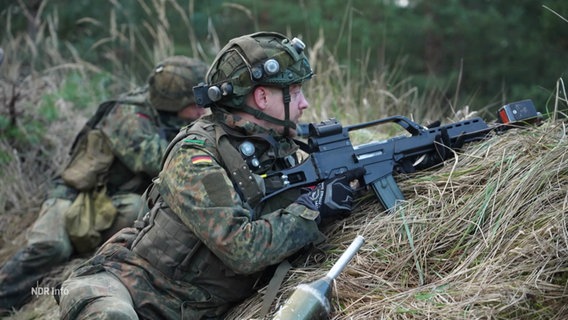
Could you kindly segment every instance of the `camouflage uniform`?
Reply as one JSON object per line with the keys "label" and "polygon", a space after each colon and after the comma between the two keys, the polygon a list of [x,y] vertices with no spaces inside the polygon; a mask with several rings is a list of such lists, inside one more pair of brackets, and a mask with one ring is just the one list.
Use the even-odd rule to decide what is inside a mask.
{"label": "camouflage uniform", "polygon": [[[266,268],[278,263],[312,242],[322,238],[315,220],[319,213],[293,202],[300,195],[296,189],[268,203],[243,203],[236,181],[225,171],[226,161],[218,156],[212,157],[208,148],[204,150],[203,145],[217,146],[213,134],[204,134],[195,128],[205,128],[213,133],[218,125],[205,119],[186,129],[186,137],[175,144],[154,186],[158,194],[157,199],[149,198],[150,204],[155,203],[146,218],[149,222],[140,230],[127,229],[120,232],[118,239],[107,242],[91,260],[64,283],[63,288],[68,289],[68,295],[61,296],[62,319],[76,319],[79,306],[98,297],[110,295],[115,304],[120,304],[124,310],[135,310],[143,319],[181,319],[182,312],[189,319],[220,317],[233,304],[251,295]],[[266,151],[258,156],[260,161],[271,164],[268,168],[255,174],[269,173],[289,165],[284,159],[296,151],[296,146],[291,140],[281,139],[276,150],[261,142],[256,142],[255,149]],[[131,294],[132,306],[106,289],[102,295],[99,288],[88,289],[92,280],[100,278],[114,275]],[[258,126],[233,120],[227,116],[243,136],[258,135],[267,132]],[[118,313],[103,301],[96,301],[103,308]],[[232,145],[240,139],[230,136]],[[132,244],[121,242],[130,236]],[[90,304],[88,310],[102,310],[95,307]]]}
{"label": "camouflage uniform", "polygon": [[[147,86],[121,96],[116,100],[101,104],[98,111],[103,113],[96,126],[105,136],[114,157],[106,175],[106,191],[117,211],[117,215],[109,228],[101,232],[101,240],[105,240],[122,228],[131,226],[144,206],[140,196],[160,170],[160,162],[169,142],[187,121],[177,117],[176,113],[170,111],[166,102],[160,101],[165,105],[166,111],[159,110],[150,103],[149,87]],[[42,278],[56,266],[68,260],[76,248],[70,239],[64,223],[64,214],[77,196],[78,190],[65,183],[60,176],[54,179],[54,186],[43,203],[38,218],[28,231],[26,247],[17,252],[0,270],[0,309],[20,308],[31,295],[31,287],[38,286]],[[200,80],[205,73],[205,66],[198,75]],[[185,101],[183,107],[187,106],[189,102]]]}
{"label": "camouflage uniform", "polygon": [[[278,134],[251,121],[247,121],[231,112],[237,105],[243,96],[251,92],[238,87],[239,81],[251,79],[250,72],[235,76],[232,86],[206,88],[210,99],[218,101],[211,106],[213,114],[183,129],[168,147],[162,170],[144,197],[150,210],[135,224],[136,228],[123,229],[103,245],[91,259],[74,271],[70,278],[63,282],[60,309],[62,319],[219,319],[233,306],[265,284],[278,264],[307,246],[324,238],[318,228],[320,213],[313,206],[297,203],[305,190],[291,189],[267,200],[263,198],[267,188],[273,188],[273,183],[263,178],[267,174],[295,165],[299,160],[297,156],[298,146],[287,134]],[[250,50],[265,55],[260,59],[278,58],[284,71],[276,74],[269,68],[273,78],[284,79],[280,86],[287,87],[311,77],[312,73],[306,58],[299,50],[291,46],[283,35],[272,33],[260,33],[237,39],[237,44],[245,42]],[[252,60],[244,68],[242,60],[229,60],[227,69],[251,70]],[[246,155],[241,146],[250,142],[254,155]],[[231,42],[217,56],[235,52]],[[212,83],[210,75],[217,66],[217,58],[208,73],[208,82]],[[290,125],[290,119],[276,120],[279,125]],[[206,104],[205,97],[198,95],[195,87],[196,100]],[[251,86],[264,84],[258,81]],[[287,100],[284,93],[283,100],[285,105]]]}

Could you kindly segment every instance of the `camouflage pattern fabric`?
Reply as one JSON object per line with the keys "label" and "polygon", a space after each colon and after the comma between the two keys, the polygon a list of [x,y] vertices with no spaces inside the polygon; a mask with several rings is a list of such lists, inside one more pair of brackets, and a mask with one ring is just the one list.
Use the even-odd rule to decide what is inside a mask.
{"label": "camouflage pattern fabric", "polygon": [[[91,309],[80,307],[87,301],[95,301],[104,295],[94,296],[89,282],[98,277],[104,278],[111,274],[115,275],[129,291],[134,308],[141,319],[221,319],[227,310],[254,292],[256,282],[273,266],[312,243],[321,240],[322,236],[315,221],[319,213],[293,202],[293,197],[283,196],[270,204],[262,203],[252,209],[242,202],[240,194],[235,188],[240,182],[231,180],[230,175],[221,164],[223,159],[214,159],[204,146],[216,143],[208,138],[193,135],[179,141],[173,148],[155,184],[160,196],[152,211],[161,214],[172,214],[179,220],[184,231],[174,229],[179,227],[149,219],[149,228],[161,228],[156,234],[171,235],[166,242],[160,241],[147,242],[152,246],[141,251],[167,259],[162,251],[175,246],[180,248],[177,263],[184,264],[186,273],[178,276],[168,276],[160,269],[131,250],[129,245],[115,239],[108,241],[90,261],[75,271],[74,275],[63,283],[62,288],[73,288],[73,297],[61,295],[60,310],[68,319],[87,319],[99,315]],[[271,148],[262,143],[256,144],[258,150],[264,150],[259,158],[272,163],[270,170],[277,170],[282,164],[282,159],[298,149],[291,140],[273,137],[279,144]],[[225,114],[223,121],[245,135],[273,134],[258,126]],[[187,249],[174,241],[186,232],[192,234],[202,245]],[[204,127],[210,127],[209,118],[198,121]],[[141,241],[133,244],[134,249],[144,245]],[[105,310],[114,307],[109,304],[100,307]],[[125,229],[118,233],[133,232]],[[140,234],[131,235],[139,240]]]}
{"label": "camouflage pattern fabric", "polygon": [[[132,226],[143,205],[140,196],[151,181],[159,172],[162,155],[166,149],[168,142],[165,131],[178,131],[179,127],[175,128],[164,126],[159,120],[159,113],[147,103],[134,105],[124,104],[115,106],[103,119],[99,126],[110,142],[115,158],[108,174],[107,190],[118,213],[111,227],[102,234],[103,241],[122,228]],[[73,252],[71,244],[63,223],[63,214],[77,195],[77,191],[65,185],[61,179],[56,178],[46,200],[42,205],[41,211],[37,220],[27,233],[28,241],[27,245],[8,260],[0,270],[0,311],[20,307],[31,297],[31,288],[38,285],[43,277],[56,266],[68,260]],[[138,100],[146,101],[147,90],[137,90],[132,94],[126,94],[125,97],[136,95]],[[171,121],[177,125],[182,125],[178,122]]]}
{"label": "camouflage pattern fabric", "polygon": [[154,69],[148,80],[149,86],[149,100],[155,106],[157,110],[172,112],[176,112],[191,104],[195,103],[193,92],[193,87],[199,83],[204,81],[204,77],[207,71],[208,65],[201,60],[182,56],[173,56],[165,59],[159,63]]}
{"label": "camouflage pattern fabric", "polygon": [[[128,320],[138,319],[132,303],[129,292],[119,279],[108,273],[101,273],[94,275],[87,275],[72,279],[66,283],[65,293],[70,299],[65,299],[65,303],[70,305],[63,308],[69,312],[61,314],[61,319],[66,319],[73,320],[78,319],[74,316],[75,310],[84,310],[87,314],[97,313],[97,319],[102,320],[111,320],[115,319]],[[84,287],[84,283],[88,283],[88,291]]]}
{"label": "camouflage pattern fabric", "polygon": [[[119,161],[122,166],[112,165],[109,174],[109,183],[117,187],[128,180],[132,174],[143,174],[150,178],[156,176],[160,170],[160,164],[161,158],[168,145],[166,137],[159,134],[164,131],[157,126],[157,111],[153,110],[149,105],[143,108],[140,106],[123,104],[115,107],[101,122],[98,127],[107,137],[114,155]],[[128,170],[125,173],[123,169],[125,166]]]}
{"label": "camouflage pattern fabric", "polygon": [[[163,199],[173,211],[193,233],[231,269],[240,274],[251,274],[281,261],[307,244],[317,239],[319,232],[314,220],[317,214],[301,205],[287,203],[288,207],[271,212],[260,212],[260,207],[253,211],[244,207],[227,173],[217,161],[200,161],[209,155],[196,147],[199,143],[188,140],[181,141],[178,149],[170,155],[169,161],[156,182],[156,186]],[[267,132],[259,126],[249,123],[243,123],[240,128],[248,128],[247,134]],[[292,144],[288,141],[278,150],[269,150],[283,157],[289,154],[284,150]]]}
{"label": "camouflage pattern fabric", "polygon": [[[104,244],[88,263],[76,270],[62,285],[62,292],[68,293],[59,297],[61,319],[69,320],[88,319],[105,319],[105,315],[109,313],[128,313],[128,310],[136,310],[139,319],[215,319],[220,318],[225,309],[213,313],[207,307],[213,305],[222,305],[222,301],[211,296],[204,290],[187,282],[172,281],[162,276],[161,272],[128,249],[124,239],[136,234],[137,230],[132,228],[124,228]],[[92,287],[92,283],[99,283],[110,276],[116,277],[129,292],[129,297],[109,291],[104,292]],[[193,299],[184,303],[183,299],[189,295]],[[87,307],[95,303],[97,308]]]}

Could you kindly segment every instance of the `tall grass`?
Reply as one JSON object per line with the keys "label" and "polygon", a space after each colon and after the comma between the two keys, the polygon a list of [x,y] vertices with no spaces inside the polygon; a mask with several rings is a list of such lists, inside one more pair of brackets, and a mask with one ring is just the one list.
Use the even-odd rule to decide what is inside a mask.
{"label": "tall grass", "polygon": [[[187,1],[187,8],[172,0],[137,0],[149,19],[142,25],[125,24],[119,21],[118,16],[128,14],[119,2],[114,2],[109,15],[108,25],[88,17],[76,17],[79,25],[107,30],[107,36],[96,41],[88,50],[96,52],[106,63],[98,65],[83,58],[83,53],[71,44],[62,42],[57,35],[58,12],[44,13],[51,0],[45,0],[35,19],[35,31],[32,35],[13,28],[12,19],[16,11],[25,11],[22,2],[1,13],[6,18],[1,45],[5,52],[5,58],[0,70],[2,84],[0,117],[2,172],[22,172],[12,181],[22,187],[4,188],[0,193],[0,207],[9,212],[8,208],[20,208],[25,199],[41,199],[49,180],[66,160],[67,148],[75,133],[100,102],[143,83],[146,75],[156,62],[173,53],[177,44],[191,44],[191,55],[210,62],[219,46],[213,26],[209,43],[199,43],[192,28],[191,15],[194,1]],[[322,34],[319,40],[309,45],[308,54],[317,76],[306,85],[306,91],[311,107],[305,117],[304,121],[316,121],[333,117],[339,118],[345,124],[361,122],[396,114],[408,115],[421,120],[440,118],[440,104],[427,100],[407,81],[392,83],[400,64],[375,73],[373,79],[366,76],[356,77],[334,59],[332,52],[328,50]],[[172,28],[166,16],[173,13],[179,15],[188,31],[186,39],[172,39],[168,31]],[[22,190],[29,190],[33,197]],[[25,172],[31,176],[26,180]],[[363,65],[367,59],[361,59]]]}
{"label": "tall grass", "polygon": [[[330,255],[337,251],[352,232],[363,233],[368,239],[367,248],[338,283],[339,294],[334,298],[334,307],[340,311],[336,318],[385,316],[403,318],[443,317],[448,308],[456,308],[455,317],[484,317],[513,318],[523,310],[532,315],[535,306],[542,306],[544,315],[555,315],[549,307],[562,300],[562,278],[567,266],[559,260],[565,257],[566,234],[557,226],[565,226],[565,218],[553,212],[567,209],[563,200],[564,167],[553,168],[553,154],[562,159],[561,145],[543,137],[547,144],[539,151],[528,142],[526,149],[535,155],[536,163],[518,162],[500,148],[498,162],[485,156],[498,145],[484,144],[465,155],[453,171],[450,165],[434,175],[418,176],[402,184],[404,192],[412,199],[397,215],[384,216],[373,200],[363,204],[356,215],[330,232]],[[3,185],[0,189],[0,262],[24,242],[23,231],[35,217],[51,180],[67,160],[68,147],[75,135],[100,102],[144,82],[147,73],[157,61],[176,53],[175,48],[189,44],[188,55],[210,62],[221,45],[214,26],[210,26],[208,41],[199,43],[192,28],[193,0],[184,5],[172,0],[137,0],[148,18],[142,25],[123,24],[117,16],[127,14],[119,1],[113,1],[108,23],[87,17],[77,17],[77,23],[87,28],[104,28],[108,35],[95,42],[89,50],[96,53],[106,63],[100,64],[84,59],[85,53],[58,38],[58,13],[44,14],[44,9],[52,0],[45,0],[35,21],[36,31],[33,35],[12,28],[15,6],[0,14],[6,18],[0,45],[5,50],[5,59],[0,68],[0,170]],[[412,79],[395,80],[406,62],[402,59],[369,75],[354,75],[334,58],[333,44],[325,43],[322,31],[316,43],[308,43],[308,56],[317,76],[305,86],[305,93],[311,105],[303,120],[314,121],[335,117],[347,125],[398,114],[407,116],[422,124],[472,116],[467,105],[458,105],[459,98],[448,99],[437,92],[419,92],[412,84]],[[53,314],[54,302],[41,299],[40,310],[28,306],[14,317],[25,319]],[[317,264],[291,274],[287,286],[311,279],[323,272]],[[187,39],[173,39],[169,30],[181,27],[169,25],[167,14],[179,14],[187,31]],[[549,206],[544,213],[518,217],[518,212],[529,205],[532,210],[539,210],[530,199],[538,199],[536,203]],[[566,95],[558,94],[551,114],[557,114],[566,107]],[[533,165],[550,170],[540,183],[529,175],[538,173]],[[533,260],[522,270],[522,257],[545,259],[545,266]],[[552,187],[557,192],[542,199],[540,191]],[[362,70],[366,69],[369,57],[352,57],[360,60]],[[565,93],[563,82],[559,81],[558,92]],[[538,256],[539,245],[549,250]],[[453,109],[452,115],[444,112],[449,104]],[[548,154],[548,158],[537,158],[541,151]],[[520,147],[509,142],[510,151]],[[516,176],[520,177],[514,184],[507,184]],[[373,139],[377,133],[372,132],[368,138]],[[520,228],[528,223],[532,229]],[[496,195],[495,190],[507,190]],[[557,228],[549,223],[556,220]]]}

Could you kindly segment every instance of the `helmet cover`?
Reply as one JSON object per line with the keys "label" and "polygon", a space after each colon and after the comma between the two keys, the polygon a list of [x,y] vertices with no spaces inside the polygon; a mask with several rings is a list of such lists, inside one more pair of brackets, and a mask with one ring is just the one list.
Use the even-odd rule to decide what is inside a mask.
{"label": "helmet cover", "polygon": [[243,100],[242,98],[257,86],[261,85],[279,87],[281,88],[300,83],[312,77],[313,71],[304,52],[305,44],[297,38],[291,40],[279,33],[273,32],[258,32],[232,39],[219,53],[208,71],[206,77],[208,84],[221,86],[226,83],[230,83],[230,92],[225,92],[223,96],[234,99],[223,99],[224,103],[237,108]]}
{"label": "helmet cover", "polygon": [[195,99],[193,93],[193,87],[204,80],[207,69],[207,65],[200,60],[181,56],[173,56],[165,59],[159,63],[157,65],[148,79],[149,93],[149,98],[150,102],[157,110],[171,112],[177,112],[189,105],[195,103]]}

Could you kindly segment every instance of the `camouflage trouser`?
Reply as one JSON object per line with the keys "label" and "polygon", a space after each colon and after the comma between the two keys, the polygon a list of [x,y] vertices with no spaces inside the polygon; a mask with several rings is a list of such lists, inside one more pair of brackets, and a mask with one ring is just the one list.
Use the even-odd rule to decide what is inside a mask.
{"label": "camouflage trouser", "polygon": [[121,281],[111,274],[106,272],[100,272],[93,274],[72,278],[63,282],[60,292],[61,292],[60,301],[61,319],[67,320],[96,319],[104,320],[119,319],[123,320],[138,319],[138,317],[133,306],[133,302],[127,288],[123,285]]}
{"label": "camouflage trouser", "polygon": [[[182,280],[173,280],[156,269],[146,260],[130,250],[132,244],[139,235],[140,230],[133,228],[124,228],[101,246],[96,254],[76,268],[68,278],[62,283],[58,299],[62,319],[110,319],[112,315],[118,320],[120,315],[127,315],[134,309],[138,318],[143,319],[180,320],[185,319],[197,320],[202,319],[222,319],[227,310],[234,304],[212,295],[204,288]],[[225,290],[223,282],[218,290]],[[123,319],[137,319],[130,316]]]}
{"label": "camouflage trouser", "polygon": [[[30,297],[32,288],[38,286],[39,282],[56,266],[68,260],[74,250],[64,225],[64,213],[71,205],[71,200],[60,198],[51,198],[44,201],[38,218],[27,233],[27,245],[8,260],[0,270],[0,309],[20,308]],[[143,203],[139,194],[120,194],[112,197],[113,205],[117,208],[118,213],[112,226],[102,234],[103,241],[109,238],[115,232],[122,228],[132,226]]]}

